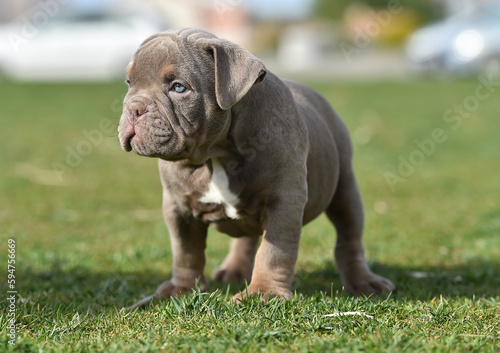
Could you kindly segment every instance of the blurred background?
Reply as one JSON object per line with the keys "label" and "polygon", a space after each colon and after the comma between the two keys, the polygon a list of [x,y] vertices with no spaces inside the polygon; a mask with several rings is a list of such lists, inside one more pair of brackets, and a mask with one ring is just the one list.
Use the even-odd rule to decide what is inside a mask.
{"label": "blurred background", "polygon": [[1,0],[0,5],[0,75],[11,80],[100,80],[121,79],[126,65],[138,45],[149,35],[172,27],[191,26],[203,28],[246,47],[264,60],[270,69],[285,75],[305,74],[322,77],[398,77],[414,74],[422,74],[439,77],[467,76],[482,72],[498,74],[500,67],[500,0],[366,0],[362,1],[296,0],[182,0]]}
{"label": "blurred background", "polygon": [[[365,250],[372,269],[396,282],[399,290],[397,296],[426,299],[444,293],[468,296],[498,292],[500,275],[500,162],[500,1],[484,0],[103,0],[0,0],[0,237],[13,237],[18,243],[21,292],[27,299],[70,303],[89,288],[97,288],[97,303],[106,303],[123,289],[122,303],[145,296],[168,275],[171,255],[161,211],[161,190],[156,161],[121,151],[116,131],[127,87],[124,82],[126,65],[142,41],[151,34],[178,26],[198,26],[242,45],[262,59],[268,68],[283,77],[296,79],[316,89],[327,98],[348,125],[355,150],[354,165],[366,208]],[[301,293],[341,286],[332,263],[333,229],[324,216],[304,229],[297,269],[299,280],[294,287]],[[218,265],[227,251],[229,237],[222,236],[208,243],[207,274]]]}

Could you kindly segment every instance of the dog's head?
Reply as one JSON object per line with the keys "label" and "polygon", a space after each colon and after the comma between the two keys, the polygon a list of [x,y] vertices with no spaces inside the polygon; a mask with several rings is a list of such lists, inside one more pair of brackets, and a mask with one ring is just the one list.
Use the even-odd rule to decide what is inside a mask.
{"label": "dog's head", "polygon": [[196,155],[201,155],[198,149],[205,149],[224,138],[230,124],[230,109],[247,94],[254,84],[261,82],[266,73],[265,67],[260,60],[238,45],[218,38],[209,32],[190,28],[182,28],[167,31],[152,36],[145,40],[134,55],[127,69],[127,82],[129,89],[124,99],[123,110],[118,130],[121,146],[126,151],[134,150],[139,155],[162,158],[168,160],[192,159],[201,163]]}

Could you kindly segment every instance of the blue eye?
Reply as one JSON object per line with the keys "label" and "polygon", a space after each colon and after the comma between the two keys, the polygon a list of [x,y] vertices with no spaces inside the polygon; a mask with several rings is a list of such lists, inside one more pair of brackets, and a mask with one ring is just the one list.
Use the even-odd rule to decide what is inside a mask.
{"label": "blue eye", "polygon": [[187,88],[181,84],[180,83],[176,83],[175,85],[174,83],[173,90],[177,93],[185,93],[187,90]]}

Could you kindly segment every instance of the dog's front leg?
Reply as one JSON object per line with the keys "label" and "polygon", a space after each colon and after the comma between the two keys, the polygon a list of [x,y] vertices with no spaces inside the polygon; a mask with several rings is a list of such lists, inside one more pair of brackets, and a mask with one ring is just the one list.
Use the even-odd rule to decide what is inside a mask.
{"label": "dog's front leg", "polygon": [[[300,235],[302,226],[303,206],[305,202],[294,202],[288,199],[284,199],[274,210],[268,212],[267,220],[262,241],[255,258],[255,262],[250,285],[248,287],[248,294],[262,294],[264,302],[272,296],[278,296],[286,299],[290,298],[295,266],[298,254]],[[238,301],[247,295],[246,291],[235,295],[234,300]],[[284,205],[288,202],[293,205]]]}
{"label": "dog's front leg", "polygon": [[203,273],[205,265],[205,254],[207,231],[207,225],[193,218],[192,216],[183,214],[177,209],[171,201],[168,193],[164,191],[163,200],[163,209],[165,221],[169,231],[170,236],[173,261],[173,272],[171,280],[165,282],[160,285],[156,292],[157,297],[164,298],[191,292],[197,283],[201,291],[206,291],[208,287]]}

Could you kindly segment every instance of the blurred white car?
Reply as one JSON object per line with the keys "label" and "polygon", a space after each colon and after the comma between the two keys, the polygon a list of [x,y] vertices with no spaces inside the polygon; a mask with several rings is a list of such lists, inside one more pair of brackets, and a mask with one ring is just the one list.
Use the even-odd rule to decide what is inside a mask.
{"label": "blurred white car", "polygon": [[416,68],[431,73],[444,72],[465,75],[481,72],[491,73],[496,75],[500,74],[500,4],[498,1],[474,7],[442,21],[417,30],[409,39],[406,48],[406,54]]}
{"label": "blurred white car", "polygon": [[[25,22],[11,24],[0,28],[0,74],[12,79],[25,80],[109,80],[124,76],[125,69],[132,55],[145,38],[166,29],[162,24],[142,16],[102,14],[87,14],[89,15],[68,16],[51,18],[45,27],[39,28],[34,24]],[[31,26],[28,31],[26,26]]]}

